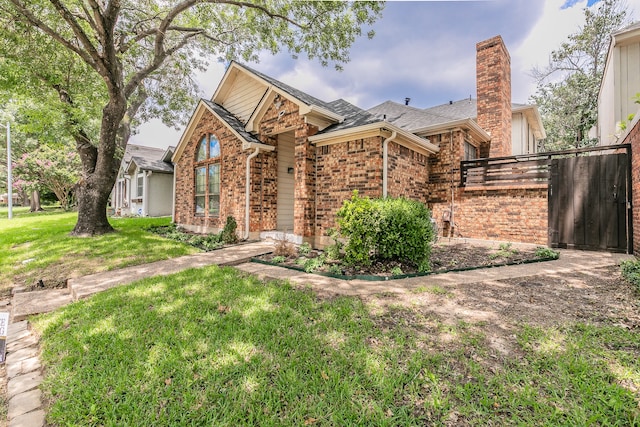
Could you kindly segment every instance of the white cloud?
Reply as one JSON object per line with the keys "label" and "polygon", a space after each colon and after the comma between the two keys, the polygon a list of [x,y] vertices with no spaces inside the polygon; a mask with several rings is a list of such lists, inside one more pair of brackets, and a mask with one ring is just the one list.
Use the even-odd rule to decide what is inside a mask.
{"label": "white cloud", "polygon": [[[331,68],[323,68],[317,62],[304,59],[293,60],[285,53],[276,56],[266,55],[261,58],[261,62],[250,66],[285,83],[326,101],[342,98],[364,109],[388,99],[400,102],[406,97],[412,97],[412,106],[426,107],[475,95],[475,43],[501,33],[512,57],[512,98],[514,102],[526,102],[535,91],[535,82],[529,74],[533,66],[546,66],[551,51],[559,47],[569,34],[576,32],[582,23],[587,0],[578,0],[574,6],[562,9],[567,0],[494,0],[490,1],[461,2],[453,1],[393,2],[388,3],[382,20],[375,24],[376,36],[373,40],[359,39],[351,50],[352,60],[344,66],[344,71],[338,72]],[[141,132],[131,141],[140,144],[164,147],[176,144],[182,133],[166,128],[157,120],[141,127]],[[197,77],[205,98],[210,98],[224,74],[225,65],[215,62],[207,72]],[[640,0],[627,0],[629,13],[640,10]]]}

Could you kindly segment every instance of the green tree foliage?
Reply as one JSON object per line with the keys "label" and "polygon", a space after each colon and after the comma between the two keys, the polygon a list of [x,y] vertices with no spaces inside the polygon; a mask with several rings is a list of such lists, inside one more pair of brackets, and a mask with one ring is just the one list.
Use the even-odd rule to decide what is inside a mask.
{"label": "green tree foliage", "polygon": [[340,233],[348,239],[345,249],[345,262],[356,265],[370,265],[374,259],[395,260],[411,263],[421,271],[427,271],[430,267],[429,262],[433,237],[433,231],[431,223],[431,214],[424,204],[417,201],[403,198],[393,198],[373,199],[358,196],[356,190],[351,199],[344,202],[337,214]]}
{"label": "green tree foliage", "polygon": [[192,77],[195,71],[204,69],[210,59],[256,61],[260,52],[287,50],[295,57],[302,55],[336,67],[348,60],[348,50],[365,26],[373,24],[381,14],[382,2],[323,2],[256,0],[186,0],[171,2],[156,0],[0,0],[0,87],[5,93],[18,94],[42,101],[44,117],[59,115],[81,158],[82,174],[77,190],[79,215],[73,234],[92,235],[113,231],[106,215],[106,207],[128,139],[139,123],[158,116],[170,125],[183,121],[197,99],[197,88]]}
{"label": "green tree foliage", "polygon": [[595,144],[596,140],[589,138],[589,131],[597,123],[597,98],[606,60],[606,56],[610,40],[610,34],[626,23],[626,6],[623,0],[602,0],[594,7],[584,9],[584,25],[551,53],[549,65],[543,69],[535,69],[531,71],[537,82],[537,90],[532,99],[539,107],[547,135],[544,145],[545,151],[579,148]]}
{"label": "green tree foliage", "polygon": [[39,191],[46,190],[53,192],[64,210],[69,210],[74,204],[74,188],[78,181],[80,174],[80,162],[77,152],[72,150],[66,151],[54,148],[48,145],[40,145],[36,151],[24,154],[14,163],[15,173],[19,179],[18,183],[22,182],[31,191],[35,190]]}

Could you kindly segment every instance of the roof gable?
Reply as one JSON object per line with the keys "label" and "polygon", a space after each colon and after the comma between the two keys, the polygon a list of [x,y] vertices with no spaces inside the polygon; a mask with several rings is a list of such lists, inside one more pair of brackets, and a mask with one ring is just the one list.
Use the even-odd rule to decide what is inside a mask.
{"label": "roof gable", "polygon": [[344,118],[333,111],[330,104],[292,87],[264,74],[233,61],[228,68],[221,82],[211,99],[212,102],[223,107],[245,125],[245,130],[252,132],[257,131],[257,124],[273,102],[277,102],[278,95],[285,97],[299,106],[301,115],[305,116],[306,120],[322,129],[332,124],[341,122]]}
{"label": "roof gable", "polygon": [[250,133],[246,131],[241,121],[223,107],[211,101],[201,99],[187,125],[183,133],[172,157],[174,164],[182,155],[188,142],[195,131],[196,126],[206,111],[210,112],[234,134],[245,145],[259,144],[262,145],[258,139]]}

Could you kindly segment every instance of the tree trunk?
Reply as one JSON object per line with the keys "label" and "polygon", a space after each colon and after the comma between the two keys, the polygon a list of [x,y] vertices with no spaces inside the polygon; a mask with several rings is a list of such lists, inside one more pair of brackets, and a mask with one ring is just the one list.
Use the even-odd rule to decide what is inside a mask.
{"label": "tree trunk", "polygon": [[44,211],[43,210],[41,206],[39,192],[38,190],[33,190],[31,194],[30,203],[30,212]]}
{"label": "tree trunk", "polygon": [[115,231],[108,220],[107,213],[107,206],[110,193],[112,188],[107,179],[96,179],[95,174],[89,180],[79,184],[77,189],[78,213],[78,220],[71,234],[81,236],[91,236],[109,233]]}
{"label": "tree trunk", "polygon": [[71,234],[79,236],[91,236],[109,233],[115,231],[108,220],[107,212],[108,200],[116,180],[120,164],[120,156],[116,156],[116,147],[120,146],[124,148],[127,144],[123,137],[126,126],[121,123],[126,110],[126,101],[122,98],[110,101],[103,110],[100,139],[97,149],[84,138],[77,139],[77,146],[83,166],[83,177],[77,186],[78,220]]}

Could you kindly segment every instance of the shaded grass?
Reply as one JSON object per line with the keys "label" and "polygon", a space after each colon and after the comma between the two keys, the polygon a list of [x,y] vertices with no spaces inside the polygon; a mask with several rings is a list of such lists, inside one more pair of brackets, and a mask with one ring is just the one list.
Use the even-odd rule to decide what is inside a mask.
{"label": "shaded grass", "polygon": [[464,323],[445,325],[432,318],[432,337],[447,333],[447,345],[426,339],[422,325],[408,320],[403,308],[395,308],[384,328],[369,307],[356,298],[317,299],[311,292],[296,290],[281,282],[264,283],[229,268],[211,267],[148,280],[114,289],[34,319],[33,324],[42,336],[42,356],[47,374],[42,388],[50,404],[48,422],[54,425],[130,425],[141,426],[258,425],[262,426],[339,425],[385,426],[442,425],[638,425],[638,397],[630,390],[640,385],[640,336],[620,327],[575,325],[551,329],[523,326],[517,334],[521,355],[488,365],[488,347],[480,325]]}
{"label": "shaded grass", "polygon": [[77,221],[77,213],[70,212],[43,215],[35,214],[15,217],[11,220],[0,218],[0,293],[5,292],[13,285],[30,285],[41,278],[44,282],[65,280],[70,277],[77,277],[91,273],[161,260],[197,252],[197,250],[185,244],[165,239],[144,230],[145,226],[169,224],[170,218],[126,218],[109,220],[117,232],[95,237],[73,237],[69,235]]}

